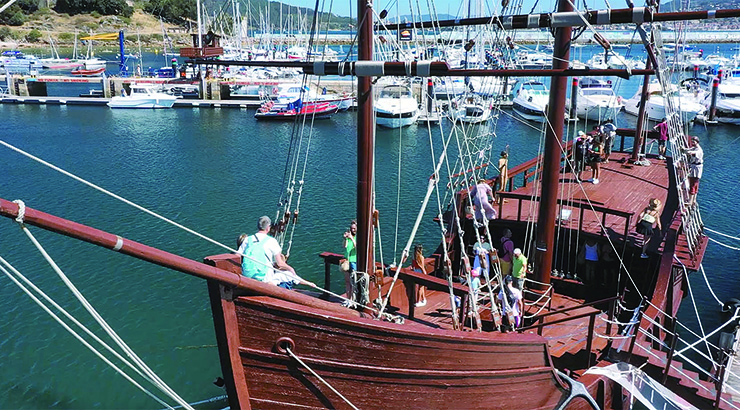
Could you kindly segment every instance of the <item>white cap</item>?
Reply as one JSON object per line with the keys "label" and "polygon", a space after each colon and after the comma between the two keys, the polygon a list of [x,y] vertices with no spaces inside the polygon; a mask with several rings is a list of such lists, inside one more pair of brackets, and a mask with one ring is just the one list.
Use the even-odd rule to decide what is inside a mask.
{"label": "white cap", "polygon": [[513,252],[514,255],[517,256],[522,254],[522,252],[520,248],[515,248]]}

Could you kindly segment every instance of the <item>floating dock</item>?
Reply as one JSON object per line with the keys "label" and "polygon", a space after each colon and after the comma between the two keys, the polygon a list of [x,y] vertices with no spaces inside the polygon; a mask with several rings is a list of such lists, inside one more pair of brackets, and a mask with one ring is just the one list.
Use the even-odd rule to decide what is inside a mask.
{"label": "floating dock", "polygon": [[[4,95],[0,97],[0,103],[7,104],[22,104],[45,105],[76,105],[99,106],[106,106],[110,99],[106,98],[74,97],[25,97]],[[211,100],[189,99],[178,99],[173,106],[176,108],[230,108],[243,109],[252,108],[253,104],[249,104],[247,101],[233,100]]]}

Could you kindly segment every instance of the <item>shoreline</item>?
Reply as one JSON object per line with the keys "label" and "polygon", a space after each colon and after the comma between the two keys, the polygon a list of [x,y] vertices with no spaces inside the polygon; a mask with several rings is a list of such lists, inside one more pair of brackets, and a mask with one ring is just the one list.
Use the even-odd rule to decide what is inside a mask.
{"label": "shoreline", "polygon": [[[722,31],[699,31],[687,32],[680,34],[685,42],[691,44],[715,44],[740,43],[740,30],[724,30]],[[243,47],[248,47],[265,39],[282,46],[288,46],[308,40],[309,36],[304,34],[285,36],[262,34],[257,34],[248,41]],[[48,52],[50,47],[48,39],[41,39],[37,42],[19,41],[0,41],[0,51],[15,50],[22,50]],[[601,30],[612,45],[639,45],[643,43],[630,31],[621,30]],[[547,44],[552,40],[549,32],[535,31],[514,33],[514,41],[518,44]],[[342,32],[319,33],[316,37],[322,40],[321,44],[343,46],[351,45],[354,40],[354,34]],[[445,33],[426,43],[433,44],[441,44],[442,37],[446,43],[462,43],[464,39],[464,33]],[[175,44],[174,49],[182,47],[189,47],[189,33],[168,34]],[[159,39],[142,41],[142,51],[150,52],[163,49],[163,41]],[[95,52],[108,51],[113,47],[117,53],[118,42],[100,43],[92,48]],[[586,33],[573,43],[584,45],[595,45],[592,34]],[[663,43],[672,43],[676,41],[676,33],[672,31],[663,31]],[[66,52],[73,49],[74,43],[55,42],[56,48],[61,52]],[[124,40],[125,50],[134,50],[139,48],[138,42]]]}

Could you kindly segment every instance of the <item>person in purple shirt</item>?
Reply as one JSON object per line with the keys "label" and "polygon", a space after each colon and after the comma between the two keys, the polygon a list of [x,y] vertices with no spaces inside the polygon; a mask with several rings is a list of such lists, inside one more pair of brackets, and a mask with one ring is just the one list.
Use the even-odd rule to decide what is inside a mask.
{"label": "person in purple shirt", "polygon": [[511,238],[512,234],[511,230],[507,228],[504,231],[503,237],[501,239],[501,248],[499,251],[499,258],[501,267],[502,275],[507,275],[511,274],[514,248],[514,244]]}
{"label": "person in purple shirt", "polygon": [[659,144],[659,154],[658,159],[665,159],[666,148],[666,144],[668,139],[668,126],[666,118],[663,118],[660,123],[657,124],[653,129],[658,131],[660,135],[658,140]]}

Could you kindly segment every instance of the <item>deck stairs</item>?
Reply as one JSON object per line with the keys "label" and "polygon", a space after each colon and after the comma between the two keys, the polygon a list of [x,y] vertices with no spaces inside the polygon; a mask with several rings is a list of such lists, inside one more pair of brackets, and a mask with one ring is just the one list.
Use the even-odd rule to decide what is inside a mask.
{"label": "deck stairs", "polygon": [[[635,366],[641,367],[646,373],[700,409],[714,409],[717,395],[716,384],[712,381],[708,381],[706,376],[688,368],[684,367],[684,362],[678,358],[671,358],[667,376],[665,371],[669,358],[664,348],[658,349],[649,341],[643,339],[636,342],[629,362]],[[722,393],[719,409],[740,409],[740,403],[734,401],[731,395],[727,393]]]}

